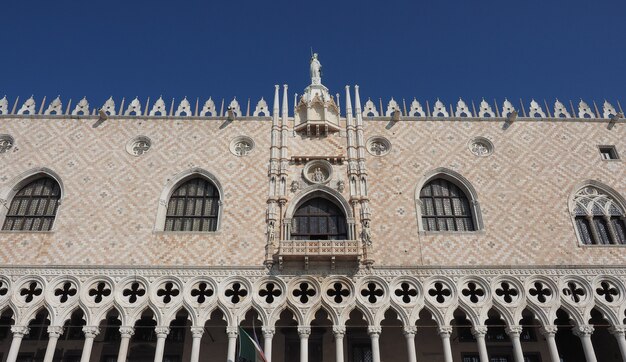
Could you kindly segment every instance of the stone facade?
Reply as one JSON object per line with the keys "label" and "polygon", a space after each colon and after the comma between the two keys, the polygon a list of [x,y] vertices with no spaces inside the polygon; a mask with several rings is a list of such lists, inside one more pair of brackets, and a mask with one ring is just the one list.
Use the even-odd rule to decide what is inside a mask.
{"label": "stone facade", "polygon": [[[243,111],[236,100],[218,112],[211,98],[202,106],[183,99],[175,111],[159,99],[152,105],[135,100],[118,108],[111,99],[99,110],[91,110],[85,99],[64,111],[61,100],[37,104],[32,98],[10,110],[6,98],[0,101],[0,197],[5,208],[0,214],[3,223],[13,196],[27,181],[45,174],[60,183],[62,197],[50,232],[0,231],[0,307],[13,318],[12,336],[2,341],[4,361],[13,362],[33,347],[27,340],[20,351],[20,341],[44,307],[50,327],[44,362],[60,359],[51,338],[80,310],[83,314],[82,362],[105,360],[105,355],[124,362],[133,328],[148,310],[156,323],[155,362],[161,362],[171,325],[182,312],[187,314],[186,341],[175,355],[194,362],[222,354],[230,361],[234,360],[238,326],[257,319],[269,360],[287,361],[297,348],[302,362],[319,356],[305,346],[319,346],[323,361],[364,360],[355,356],[361,347],[376,361],[472,361],[498,355],[520,362],[522,348],[540,360],[557,362],[556,352],[570,360],[626,361],[625,327],[626,321],[626,245],[584,245],[576,229],[573,197],[582,188],[590,185],[607,194],[623,212],[626,208],[626,169],[622,160],[602,160],[599,147],[609,145],[626,154],[626,124],[622,114],[606,102],[601,112],[581,101],[577,110],[557,101],[553,110],[532,101],[528,113],[505,100],[501,110],[482,101],[478,111],[461,100],[455,105],[410,103],[410,111],[393,99],[385,110],[368,100],[362,108],[358,87],[346,87],[345,110],[320,82],[311,84],[298,104],[290,105],[287,88],[276,86],[273,112],[262,99],[252,114]],[[163,227],[170,194],[181,182],[194,175],[207,178],[221,193],[217,230],[209,232],[167,232]],[[475,231],[455,232],[424,231],[420,195],[423,185],[439,176],[459,185],[470,201]],[[292,240],[292,219],[298,206],[313,194],[335,199],[347,219],[347,240]],[[579,337],[579,360],[557,348],[554,337],[559,330]],[[121,322],[121,341],[108,344],[97,328],[112,315]],[[498,344],[487,336],[497,313],[507,342]],[[613,342],[590,342],[594,328],[618,337]],[[572,323],[565,327],[555,322],[565,311]],[[465,320],[472,333],[463,338],[461,321]],[[530,313],[537,325],[521,325]],[[593,322],[598,311],[606,325]],[[529,329],[535,337],[519,342]],[[314,331],[325,320],[325,334]],[[220,336],[207,341],[205,330]]]}

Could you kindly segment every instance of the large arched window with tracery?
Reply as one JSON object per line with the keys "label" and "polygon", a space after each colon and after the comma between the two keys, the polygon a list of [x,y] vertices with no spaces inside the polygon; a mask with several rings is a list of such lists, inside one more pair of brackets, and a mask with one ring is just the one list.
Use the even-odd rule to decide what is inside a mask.
{"label": "large arched window with tracery", "polygon": [[454,183],[442,178],[437,178],[430,181],[423,186],[420,192],[421,212],[422,223],[424,231],[474,231],[475,227],[469,200],[465,193]]}
{"label": "large arched window with tracery", "polygon": [[299,206],[293,215],[291,229],[291,239],[298,240],[346,240],[348,236],[346,218],[344,213],[338,205],[328,199],[320,197],[316,197],[306,201]]}
{"label": "large arched window with tracery", "polygon": [[585,186],[578,191],[574,197],[574,204],[573,216],[580,242],[586,245],[595,245],[626,244],[626,230],[625,213],[623,207],[610,195],[597,187],[591,186]]}
{"label": "large arched window with tracery", "polygon": [[202,177],[196,177],[187,180],[176,188],[171,195],[168,202],[165,224],[165,231],[213,231],[217,230],[220,201],[219,191],[212,182]]}
{"label": "large arched window with tracery", "polygon": [[41,177],[23,186],[12,199],[3,224],[3,230],[38,231],[47,231],[51,230],[54,222],[61,195],[61,190],[57,181],[50,177]]}

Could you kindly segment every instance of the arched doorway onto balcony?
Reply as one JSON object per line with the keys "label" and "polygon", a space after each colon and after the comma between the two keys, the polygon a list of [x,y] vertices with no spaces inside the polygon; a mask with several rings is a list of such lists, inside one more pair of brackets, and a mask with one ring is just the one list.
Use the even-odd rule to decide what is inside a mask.
{"label": "arched doorway onto balcony", "polygon": [[295,211],[292,219],[291,236],[291,240],[344,240],[348,239],[347,225],[345,214],[337,204],[330,199],[318,196],[318,197],[311,198],[301,204]]}

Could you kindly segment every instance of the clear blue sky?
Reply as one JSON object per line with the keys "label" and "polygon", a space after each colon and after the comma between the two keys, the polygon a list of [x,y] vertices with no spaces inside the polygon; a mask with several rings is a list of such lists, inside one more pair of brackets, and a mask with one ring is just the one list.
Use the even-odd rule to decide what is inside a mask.
{"label": "clear blue sky", "polygon": [[408,99],[456,101],[460,96],[466,100],[523,98],[527,105],[531,98],[555,100],[618,100],[626,107],[626,1],[467,0],[361,1],[270,1],[54,0],[4,0],[0,8],[0,97],[6,93],[11,103],[17,96],[55,97],[60,94],[65,102],[86,95],[92,106],[100,106],[111,94],[118,100],[139,96],[143,104],[147,97],[206,99],[252,98],[253,105],[262,95],[271,102],[274,84],[289,83],[291,97],[307,85],[310,46],[321,55],[324,85],[344,96],[345,84],[360,84],[362,97]]}

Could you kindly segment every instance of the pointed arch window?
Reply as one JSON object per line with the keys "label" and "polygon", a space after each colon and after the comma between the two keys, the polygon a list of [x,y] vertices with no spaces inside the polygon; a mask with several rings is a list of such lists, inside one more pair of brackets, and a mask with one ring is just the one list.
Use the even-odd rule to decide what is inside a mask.
{"label": "pointed arch window", "polygon": [[345,214],[335,203],[325,198],[320,197],[316,197],[302,203],[293,214],[291,233],[291,239],[296,240],[346,240],[348,236],[348,231]]}
{"label": "pointed arch window", "polygon": [[213,183],[202,177],[195,177],[185,181],[175,189],[169,198],[165,222],[165,231],[199,231],[204,232],[217,230],[220,205],[220,195],[218,190]]}
{"label": "pointed arch window", "polygon": [[585,245],[609,245],[613,244],[622,245],[626,245],[626,225],[624,208],[610,195],[599,188],[592,186],[585,186],[578,191],[574,197],[574,203],[573,216],[576,229],[580,242]]}
{"label": "pointed arch window", "polygon": [[61,190],[57,181],[50,177],[40,177],[22,187],[13,197],[5,218],[2,230],[37,231],[47,231],[51,230],[55,219],[61,195]]}
{"label": "pointed arch window", "polygon": [[442,178],[437,178],[430,181],[423,186],[419,194],[421,205],[421,212],[422,224],[424,231],[474,231],[476,230],[470,202],[464,191],[452,182]]}

